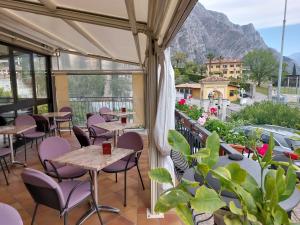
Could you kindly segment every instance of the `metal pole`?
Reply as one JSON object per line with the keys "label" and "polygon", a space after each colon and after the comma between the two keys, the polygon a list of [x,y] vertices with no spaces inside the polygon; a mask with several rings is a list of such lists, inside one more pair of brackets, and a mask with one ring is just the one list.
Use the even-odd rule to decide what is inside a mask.
{"label": "metal pole", "polygon": [[285,32],[286,18],[287,2],[287,0],[285,0],[284,17],[282,30],[282,34],[281,49],[280,62],[279,67],[278,78],[278,82],[277,97],[277,101],[280,101],[281,84],[282,74],[283,58],[283,54],[284,40]]}

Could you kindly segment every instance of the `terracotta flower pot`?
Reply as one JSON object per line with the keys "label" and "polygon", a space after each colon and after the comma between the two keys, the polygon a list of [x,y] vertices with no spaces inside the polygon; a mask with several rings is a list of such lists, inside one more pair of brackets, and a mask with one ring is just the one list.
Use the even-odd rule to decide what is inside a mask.
{"label": "terracotta flower pot", "polygon": [[244,151],[246,147],[242,145],[234,144],[229,144],[230,146],[236,150],[241,153],[244,153]]}

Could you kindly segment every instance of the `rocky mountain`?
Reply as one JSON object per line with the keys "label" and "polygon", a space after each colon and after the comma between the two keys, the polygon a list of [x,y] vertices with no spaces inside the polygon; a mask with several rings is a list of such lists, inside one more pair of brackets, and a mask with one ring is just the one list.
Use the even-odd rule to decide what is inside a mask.
{"label": "rocky mountain", "polygon": [[298,53],[295,53],[289,56],[289,58],[293,59],[296,63],[297,61],[297,64],[300,64],[300,52],[296,52]]}
{"label": "rocky mountain", "polygon": [[[232,23],[225,14],[205,9],[205,7],[198,2],[173,41],[171,45],[172,53],[179,51],[184,52],[188,55],[188,60],[191,60],[201,64],[207,61],[206,56],[210,51],[216,56],[221,56],[225,58],[240,59],[251,50],[256,49],[268,49],[268,47],[258,32],[254,28],[253,24],[244,25],[242,26]],[[288,70],[291,71],[294,61],[285,57],[285,60],[288,64]],[[274,50],[272,50],[278,59],[280,54]]]}

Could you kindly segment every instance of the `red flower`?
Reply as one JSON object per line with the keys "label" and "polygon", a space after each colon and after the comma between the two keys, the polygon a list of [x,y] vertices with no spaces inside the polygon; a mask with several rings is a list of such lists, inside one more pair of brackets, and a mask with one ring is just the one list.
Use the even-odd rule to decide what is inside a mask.
{"label": "red flower", "polygon": [[291,152],[284,152],[284,154],[288,157],[293,160],[298,160],[299,158],[300,157],[296,154]]}
{"label": "red flower", "polygon": [[179,105],[183,105],[187,102],[186,101],[185,99],[181,99],[178,103]]}
{"label": "red flower", "polygon": [[210,111],[213,115],[214,114],[217,112],[217,108],[213,107],[211,109],[210,107]]}

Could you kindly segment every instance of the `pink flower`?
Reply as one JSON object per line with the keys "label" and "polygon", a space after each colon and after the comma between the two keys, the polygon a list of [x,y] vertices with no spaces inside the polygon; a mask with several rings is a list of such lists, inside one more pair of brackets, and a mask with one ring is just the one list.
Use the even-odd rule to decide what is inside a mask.
{"label": "pink flower", "polygon": [[179,105],[183,105],[187,102],[186,101],[185,99],[181,99],[178,103]]}
{"label": "pink flower", "polygon": [[203,113],[202,116],[203,117],[206,119],[208,118],[208,114],[207,113]]}
{"label": "pink flower", "polygon": [[206,118],[202,117],[198,117],[200,118],[196,121],[202,126],[205,124],[206,120]]}
{"label": "pink flower", "polygon": [[213,115],[214,114],[217,112],[217,108],[216,107],[212,107],[211,109],[210,107],[210,111]]}

